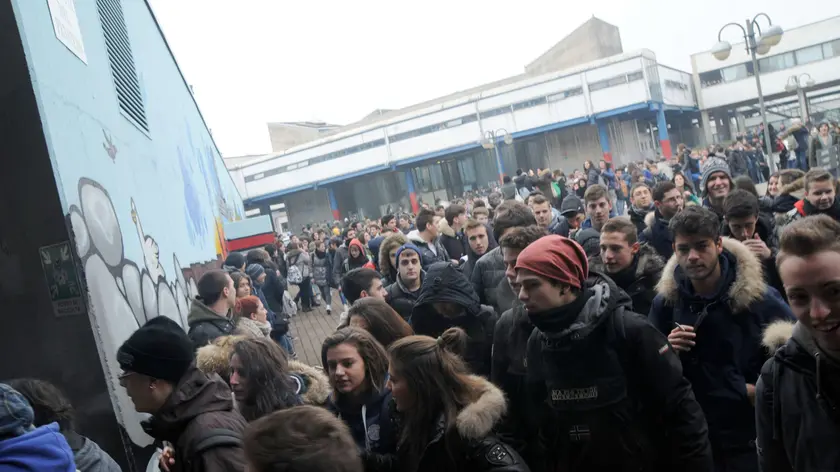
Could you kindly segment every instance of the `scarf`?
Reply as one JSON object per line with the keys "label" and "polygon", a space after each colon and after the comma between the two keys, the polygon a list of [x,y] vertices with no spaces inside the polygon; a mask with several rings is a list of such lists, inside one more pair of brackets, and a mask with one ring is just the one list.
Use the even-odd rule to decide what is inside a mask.
{"label": "scarf", "polygon": [[542,332],[553,333],[560,333],[567,329],[580,315],[583,308],[586,303],[593,294],[592,289],[585,289],[574,301],[566,305],[549,309],[542,312],[528,313],[528,317],[532,324]]}

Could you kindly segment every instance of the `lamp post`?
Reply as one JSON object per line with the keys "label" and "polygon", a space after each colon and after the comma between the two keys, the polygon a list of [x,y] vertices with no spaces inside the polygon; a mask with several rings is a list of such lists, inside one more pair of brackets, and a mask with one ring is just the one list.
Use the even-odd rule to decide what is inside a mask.
{"label": "lamp post", "polygon": [[501,157],[498,146],[498,140],[500,137],[503,139],[504,143],[509,145],[513,143],[512,135],[505,128],[501,128],[494,131],[486,131],[481,142],[483,148],[489,150],[493,149],[495,153],[495,157],[500,181],[500,185],[503,184],[504,170]]}
{"label": "lamp post", "polygon": [[806,89],[814,85],[815,82],[809,73],[803,73],[798,76],[794,75],[789,78],[785,86],[785,90],[789,92],[796,91],[800,109],[800,115],[803,123],[807,123],[810,119],[809,109],[806,94]]}
{"label": "lamp post", "polygon": [[[730,26],[736,26],[743,32],[746,51],[750,54],[757,88],[761,116],[765,131],[765,144],[771,173],[776,171],[776,166],[766,113],[766,109],[760,81],[760,73],[757,56],[767,54],[773,46],[778,45],[784,35],[781,27],[773,24],[769,16],[764,13],[759,13],[751,20],[747,19],[745,23],[746,28],[737,23],[728,23],[719,30],[718,37],[718,42],[711,50],[712,55],[717,59],[723,61],[729,57],[732,47],[730,43],[721,39],[723,31]],[[761,16],[767,19],[768,27],[763,34],[757,20]],[[756,39],[756,32],[760,35]]]}

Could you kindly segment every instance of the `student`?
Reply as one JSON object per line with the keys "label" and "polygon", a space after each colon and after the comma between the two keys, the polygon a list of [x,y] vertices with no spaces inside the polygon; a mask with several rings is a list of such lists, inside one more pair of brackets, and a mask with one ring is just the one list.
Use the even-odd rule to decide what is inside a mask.
{"label": "student", "polygon": [[483,471],[526,472],[530,470],[516,452],[493,435],[493,427],[501,421],[506,409],[505,398],[501,391],[485,379],[472,375],[459,355],[468,341],[466,333],[458,328],[446,330],[440,337],[410,336],[395,342],[389,349],[390,364],[388,381],[400,419],[396,470],[408,472],[423,471],[450,472]]}
{"label": "student", "polygon": [[64,437],[60,433],[58,424],[53,423],[34,428],[35,415],[33,409],[23,395],[6,384],[0,383],[0,470],[9,472],[28,471],[73,472],[77,470],[73,460],[73,453]]}
{"label": "student", "polygon": [[356,301],[350,308],[348,312],[349,326],[367,331],[381,344],[386,348],[395,341],[414,334],[410,325],[392,308],[385,302],[379,299],[368,297]]}
{"label": "student", "polygon": [[[143,423],[144,431],[157,441],[168,441],[174,444],[174,464],[181,470],[227,471],[244,469],[245,463],[241,447],[241,435],[246,423],[243,417],[235,410],[228,385],[218,376],[207,376],[194,365],[195,350],[188,336],[177,323],[165,317],[160,316],[150,320],[131,335],[118,349],[117,358],[123,372],[119,377],[119,381],[138,412],[152,415]],[[196,446],[210,444],[200,449]]]}
{"label": "student", "polygon": [[774,356],[764,364],[756,388],[757,448],[762,472],[780,472],[837,470],[840,465],[840,422],[838,417],[840,366],[840,339],[837,328],[840,323],[840,303],[837,295],[840,282],[840,223],[825,215],[801,219],[789,225],[782,233],[778,258],[778,268],[789,298],[792,310],[798,320],[796,324],[781,322],[768,326],[764,333],[763,343]]}
{"label": "student", "polygon": [[254,296],[247,296],[237,300],[235,311],[236,334],[242,334],[253,337],[260,338],[265,338],[269,336],[272,328],[271,324],[267,320],[267,312],[260,299]]}
{"label": "student", "polygon": [[755,382],[768,355],[761,346],[762,330],[773,321],[793,319],[790,309],[778,292],[764,281],[761,263],[749,249],[738,241],[720,237],[720,221],[714,212],[702,207],[693,206],[685,209],[671,220],[670,227],[674,237],[675,254],[665,267],[649,317],[650,322],[666,335],[674,349],[679,353],[685,376],[689,381],[708,422],[716,470],[758,470],[755,447]]}
{"label": "student", "polygon": [[396,251],[407,242],[405,235],[398,231],[385,238],[379,248],[379,272],[383,275],[382,283],[386,287],[396,282],[397,272],[396,255]]}
{"label": "student", "polygon": [[648,214],[645,221],[647,226],[643,232],[639,234],[639,242],[650,244],[665,261],[669,260],[673,254],[673,237],[668,226],[671,219],[684,209],[685,203],[682,192],[671,182],[661,182],[654,187],[652,195],[656,209],[653,213]]}
{"label": "student", "polygon": [[519,297],[535,327],[527,346],[527,391],[534,411],[531,416],[538,419],[540,440],[533,444],[533,467],[542,470],[630,470],[643,471],[676,470],[706,472],[712,471],[712,460],[705,420],[688,381],[683,376],[679,360],[662,334],[631,310],[630,301],[609,278],[591,277],[583,247],[568,238],[552,235],[538,239],[519,254],[516,263],[516,283],[521,286]]}
{"label": "student", "polygon": [[324,409],[311,406],[303,406],[276,412],[259,419],[248,426],[245,433],[244,449],[248,465],[246,470],[253,472],[343,472],[363,472],[364,468],[346,424],[341,421]]}
{"label": "student", "polygon": [[57,423],[60,433],[64,436],[72,451],[76,467],[79,472],[121,472],[120,468],[114,460],[94,442],[76,432],[75,423],[75,411],[73,406],[63,393],[54,385],[45,381],[34,379],[18,379],[8,382],[8,385],[25,397],[34,412],[33,426],[39,427]]}
{"label": "student", "polygon": [[[382,300],[387,300],[387,293],[382,283],[380,274],[374,270],[367,268],[353,269],[343,277],[341,282],[342,292],[346,298],[348,305],[352,305],[357,300],[361,298],[370,297],[378,298]],[[340,315],[339,326],[346,326],[347,316],[347,310]]]}
{"label": "student", "polygon": [[192,302],[188,318],[189,328],[189,337],[196,349],[211,342],[215,338],[233,333],[235,325],[232,319],[232,311],[235,305],[236,293],[233,280],[228,273],[222,270],[211,270],[202,275],[197,284],[198,295]]}
{"label": "student", "polygon": [[383,347],[366,331],[355,328],[344,328],[326,338],[323,343],[321,353],[322,366],[327,374],[333,391],[327,402],[327,408],[344,421],[349,427],[357,447],[368,460],[374,460],[377,455],[394,453],[396,446],[396,438],[391,419],[391,391],[386,385],[388,378],[388,357]]}
{"label": "student", "polygon": [[425,273],[422,269],[421,262],[421,250],[410,242],[398,248],[396,255],[396,261],[398,268],[397,281],[386,288],[388,304],[395,309],[404,320],[410,320],[412,311],[419,296],[422,283]]}

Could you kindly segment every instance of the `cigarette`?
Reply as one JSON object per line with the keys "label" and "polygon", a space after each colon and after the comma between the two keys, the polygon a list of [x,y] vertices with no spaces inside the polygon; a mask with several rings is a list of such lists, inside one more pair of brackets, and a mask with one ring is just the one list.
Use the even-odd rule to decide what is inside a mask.
{"label": "cigarette", "polygon": [[680,324],[675,322],[674,325],[675,323],[676,328],[680,330],[681,331],[685,331],[685,330]]}

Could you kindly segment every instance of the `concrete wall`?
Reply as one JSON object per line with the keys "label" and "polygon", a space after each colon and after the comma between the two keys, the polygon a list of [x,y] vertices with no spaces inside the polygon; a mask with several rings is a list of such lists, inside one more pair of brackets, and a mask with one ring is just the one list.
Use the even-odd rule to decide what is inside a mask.
{"label": "concrete wall", "polygon": [[272,152],[281,152],[298,145],[317,139],[322,136],[318,128],[279,123],[268,123],[268,129],[272,148]]}
{"label": "concrete wall", "polygon": [[618,27],[593,17],[570,34],[537,59],[524,67],[527,75],[536,75],[577,66],[585,63],[623,53],[620,35]]}
{"label": "concrete wall", "polygon": [[[73,317],[74,323],[87,325],[86,333],[67,331],[48,353],[51,361],[64,360],[65,352],[89,351],[84,360],[84,373],[77,366],[64,373],[68,381],[92,390],[81,401],[93,403],[88,409],[111,410],[121,428],[124,444],[118,445],[107,421],[96,426],[109,435],[104,441],[107,451],[136,470],[145,469],[153,443],[138,424],[141,418],[118,382],[119,367],[115,357],[118,346],[139,326],[155,316],[167,316],[185,326],[196,279],[207,270],[218,266],[225,252],[223,224],[244,215],[243,204],[193,99],[145,1],[120,1],[149,128],[146,132],[121,114],[95,1],[74,2],[87,62],[83,62],[55,37],[47,2],[12,0],[22,37],[48,154],[41,154],[41,168],[33,166],[37,179],[47,174],[58,188],[48,213],[34,205],[18,207],[18,214],[50,224],[68,219],[79,267],[84,273],[82,298],[87,316]],[[43,282],[33,279],[27,285],[38,287],[40,296],[45,298]],[[27,238],[44,239],[36,226]],[[49,240],[68,238],[53,229]],[[27,262],[30,269],[40,268],[37,260]],[[38,156],[24,147],[20,155]],[[39,325],[36,333],[50,329]]]}

